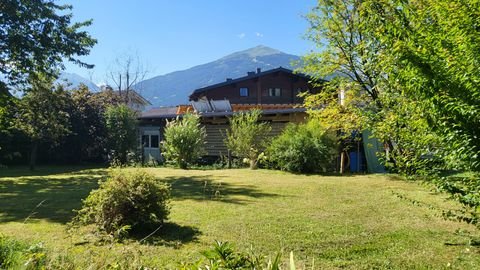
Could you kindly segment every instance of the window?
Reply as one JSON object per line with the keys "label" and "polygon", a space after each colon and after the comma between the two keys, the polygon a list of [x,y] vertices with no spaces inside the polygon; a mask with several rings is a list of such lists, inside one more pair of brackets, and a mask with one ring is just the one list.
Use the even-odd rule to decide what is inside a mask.
{"label": "window", "polygon": [[145,147],[149,147],[149,135],[143,135],[142,138],[142,146]]}
{"label": "window", "polygon": [[158,148],[159,146],[159,136],[157,135],[150,135],[150,143],[151,141],[150,146],[152,148]]}
{"label": "window", "polygon": [[159,146],[159,135],[142,135],[142,146],[145,148],[158,148]]}
{"label": "window", "polygon": [[282,96],[281,95],[281,89],[279,88],[269,88],[269,96],[274,97]]}
{"label": "window", "polygon": [[240,96],[243,97],[247,97],[248,95],[248,88],[240,88]]}

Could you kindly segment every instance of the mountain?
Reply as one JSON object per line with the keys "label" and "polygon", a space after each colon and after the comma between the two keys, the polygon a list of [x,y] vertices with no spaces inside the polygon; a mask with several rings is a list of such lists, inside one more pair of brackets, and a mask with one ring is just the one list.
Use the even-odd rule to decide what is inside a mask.
{"label": "mountain", "polygon": [[73,73],[62,72],[56,82],[57,83],[65,85],[67,89],[71,89],[76,88],[81,84],[83,84],[87,86],[92,92],[96,92],[100,91],[100,89],[96,84],[89,80],[80,76],[80,75]]}
{"label": "mountain", "polygon": [[299,56],[289,54],[264,46],[257,46],[246,50],[236,52],[212,62],[197,66],[184,70],[170,73],[145,80],[139,83],[134,87],[138,92],[155,106],[170,106],[188,103],[188,97],[195,89],[225,81],[226,78],[237,78],[245,76],[248,71],[254,71],[260,67],[263,71],[276,68],[281,66],[286,68],[293,69],[292,62],[301,60]]}

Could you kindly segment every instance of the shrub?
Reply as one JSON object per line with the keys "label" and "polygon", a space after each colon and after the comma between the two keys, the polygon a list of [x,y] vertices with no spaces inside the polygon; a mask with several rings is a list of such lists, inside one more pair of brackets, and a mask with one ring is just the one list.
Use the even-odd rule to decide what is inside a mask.
{"label": "shrub", "polygon": [[271,129],[270,125],[266,122],[258,123],[261,115],[261,110],[256,109],[248,112],[244,112],[234,115],[230,120],[230,128],[227,132],[225,143],[230,151],[236,156],[243,159],[247,159],[250,164],[250,168],[253,169],[257,168],[258,159],[266,144],[266,139]]}
{"label": "shrub", "polygon": [[121,105],[109,107],[105,113],[105,118],[108,135],[108,140],[111,157],[111,161],[120,165],[125,165],[128,160],[128,154],[134,150],[136,146],[137,138],[136,130],[137,116],[136,112],[123,104]]}
{"label": "shrub", "polygon": [[20,255],[23,248],[18,242],[6,237],[6,236],[0,234],[0,269],[9,269],[16,265]]}
{"label": "shrub", "polygon": [[64,258],[63,262],[59,263],[57,257],[46,249],[41,242],[30,245],[30,246],[23,242],[18,241],[0,234],[0,269],[24,269],[28,270],[43,269],[73,269],[74,267],[69,258]]}
{"label": "shrub", "polygon": [[[215,245],[209,250],[202,252],[203,257],[204,257],[193,263],[183,263],[178,269],[187,270],[212,269],[253,269],[278,270],[283,269],[282,266],[281,253],[277,253],[273,260],[267,257],[257,253],[252,250],[246,252],[236,251],[236,247],[227,242],[216,241]],[[291,253],[290,264],[290,269],[296,269],[293,257],[293,253]]]}
{"label": "shrub", "polygon": [[322,170],[326,170],[331,163],[336,153],[337,143],[335,137],[321,126],[317,121],[310,120],[309,122],[302,124],[289,124],[282,133],[272,141],[266,152],[269,165],[274,168],[287,171],[301,173],[306,173],[317,172]]}
{"label": "shrub", "polygon": [[75,218],[73,224],[95,224],[98,229],[119,238],[127,234],[130,229],[136,232],[161,226],[168,216],[169,210],[170,187],[166,184],[160,182],[152,175],[142,171],[125,172],[124,170],[118,170],[110,173],[106,181],[101,183],[99,189],[92,191],[88,197],[83,201],[83,206]]}
{"label": "shrub", "polygon": [[191,164],[198,160],[204,153],[204,143],[206,136],[205,128],[200,126],[199,118],[197,115],[189,114],[185,114],[182,119],[177,118],[176,120],[167,123],[164,133],[165,140],[162,143],[163,154],[167,161],[175,164],[181,168],[186,169]]}

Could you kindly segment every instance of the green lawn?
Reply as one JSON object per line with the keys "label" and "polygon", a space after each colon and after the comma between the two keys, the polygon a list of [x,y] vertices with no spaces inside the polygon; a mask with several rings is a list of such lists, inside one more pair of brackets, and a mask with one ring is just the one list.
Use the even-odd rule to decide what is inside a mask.
{"label": "green lawn", "polygon": [[[125,261],[161,268],[174,268],[182,261],[193,261],[201,256],[199,252],[209,248],[215,240],[233,242],[241,251],[252,247],[258,252],[272,256],[282,249],[286,260],[290,251],[294,252],[298,266],[310,267],[313,261],[317,269],[342,268],[362,269],[381,268],[403,269],[446,268],[469,269],[480,268],[480,247],[468,245],[469,239],[480,235],[473,226],[442,219],[440,209],[454,208],[458,207],[443,196],[431,193],[427,188],[416,183],[402,181],[392,177],[379,175],[339,176],[295,175],[281,172],[264,170],[251,171],[246,169],[222,170],[182,170],[163,168],[152,168],[147,170],[172,185],[173,199],[170,220],[160,235],[151,238],[148,244],[141,244],[134,240],[121,244],[99,244],[83,229],[68,235],[66,223],[74,216],[72,210],[80,208],[81,202],[107,173],[106,169],[58,168],[41,168],[33,174],[23,169],[1,169],[0,174],[0,233],[31,243],[42,241],[48,249],[57,254],[68,254],[79,268],[97,269],[113,263]],[[411,201],[421,201],[417,205]]]}

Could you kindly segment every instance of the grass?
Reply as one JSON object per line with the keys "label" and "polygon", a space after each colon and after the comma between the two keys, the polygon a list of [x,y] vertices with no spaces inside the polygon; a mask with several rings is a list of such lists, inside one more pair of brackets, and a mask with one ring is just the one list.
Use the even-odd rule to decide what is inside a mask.
{"label": "grass", "polygon": [[357,269],[385,268],[400,269],[450,268],[459,269],[472,269],[480,267],[480,247],[469,245],[469,239],[480,236],[474,226],[445,220],[441,216],[441,209],[458,208],[459,206],[417,183],[401,181],[392,176],[377,175],[339,176],[295,175],[276,171],[239,169],[227,170],[181,170],[166,168],[151,168],[145,169],[172,185],[173,200],[170,220],[160,234],[150,238],[147,244],[132,240],[122,244],[97,244],[84,228],[69,234],[66,224],[74,215],[72,210],[80,208],[81,202],[106,174],[106,169],[59,168],[42,168],[34,174],[22,169],[11,169],[0,171],[0,233],[31,243],[42,241],[48,249],[57,254],[68,254],[78,267],[84,269],[96,269],[128,261],[132,265],[155,266],[159,268],[176,268],[181,261],[192,261],[201,257],[200,252],[209,248],[215,240],[230,241],[241,250],[252,248],[261,253],[273,256],[282,250],[286,261],[290,251],[294,251],[297,267],[310,267],[313,261],[316,269],[346,268]]}

